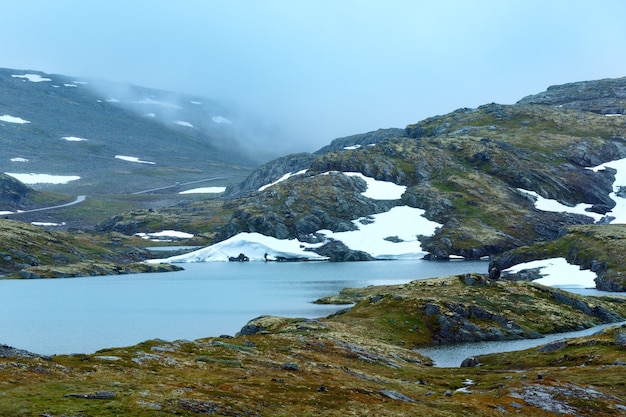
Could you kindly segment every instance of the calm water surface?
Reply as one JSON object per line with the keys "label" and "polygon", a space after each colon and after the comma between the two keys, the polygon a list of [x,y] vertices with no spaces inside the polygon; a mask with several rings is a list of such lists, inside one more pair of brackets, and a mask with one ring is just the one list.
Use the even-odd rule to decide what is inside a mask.
{"label": "calm water surface", "polygon": [[468,343],[437,346],[416,349],[416,350],[432,359],[435,367],[459,367],[464,359],[472,356],[476,356],[494,353],[509,352],[528,349],[566,338],[570,338],[588,336],[600,331],[605,328],[618,325],[623,323],[614,323],[595,326],[586,330],[547,335],[539,339],[530,339],[506,341],[497,341]]}
{"label": "calm water surface", "polygon": [[194,339],[225,334],[233,335],[250,320],[261,315],[277,315],[291,317],[322,317],[339,310],[343,306],[319,306],[311,303],[318,298],[335,294],[347,287],[404,283],[412,280],[471,272],[485,273],[489,263],[485,261],[437,262],[414,260],[341,263],[316,262],[300,263],[209,263],[183,264],[185,271],[179,272],[46,280],[0,280],[0,343],[43,354],[90,353],[102,348],[131,345],[153,338],[169,340]]}

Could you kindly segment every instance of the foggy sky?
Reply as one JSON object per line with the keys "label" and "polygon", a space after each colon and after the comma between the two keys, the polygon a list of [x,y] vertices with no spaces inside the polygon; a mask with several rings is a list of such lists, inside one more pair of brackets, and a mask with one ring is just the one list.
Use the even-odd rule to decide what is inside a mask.
{"label": "foggy sky", "polygon": [[278,125],[287,132],[292,144],[304,151],[314,151],[338,137],[389,127],[399,127],[462,107],[473,107],[492,102],[512,104],[524,96],[542,91],[551,85],[577,81],[626,76],[626,2],[619,0],[594,1],[572,0],[379,0],[219,0],[0,0],[0,67],[35,70],[81,77],[93,77],[230,101]]}

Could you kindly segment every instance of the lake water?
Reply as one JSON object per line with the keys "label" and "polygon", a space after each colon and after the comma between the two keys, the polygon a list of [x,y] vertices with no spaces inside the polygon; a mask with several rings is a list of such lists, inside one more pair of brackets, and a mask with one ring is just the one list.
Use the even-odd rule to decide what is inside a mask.
{"label": "lake water", "polygon": [[317,262],[295,263],[254,262],[242,263],[207,263],[183,264],[185,271],[178,272],[45,280],[0,280],[0,343],[42,354],[91,353],[102,348],[132,345],[153,338],[169,340],[194,339],[225,334],[233,335],[250,320],[261,315],[276,315],[290,317],[323,317],[346,306],[320,306],[311,303],[320,297],[337,294],[342,288],[404,283],[412,280],[471,272],[486,273],[487,261],[464,261],[440,262],[413,260],[339,263]]}
{"label": "lake water", "polygon": [[539,339],[531,339],[504,341],[478,342],[437,346],[415,349],[419,352],[427,356],[433,360],[434,366],[439,367],[459,367],[464,359],[469,357],[502,352],[509,352],[528,349],[566,338],[570,338],[588,336],[600,331],[605,328],[618,325],[622,323],[615,323],[596,326],[585,330],[565,333],[547,335]]}

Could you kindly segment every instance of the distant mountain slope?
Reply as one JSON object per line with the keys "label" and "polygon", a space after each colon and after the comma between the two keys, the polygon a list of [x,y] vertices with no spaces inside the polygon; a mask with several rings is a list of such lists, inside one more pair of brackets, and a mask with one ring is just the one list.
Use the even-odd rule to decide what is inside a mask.
{"label": "distant mountain slope", "polygon": [[0,172],[49,174],[81,177],[67,184],[55,186],[55,190],[78,194],[134,192],[144,189],[217,176],[240,177],[246,168],[263,162],[262,155],[249,152],[244,124],[254,122],[245,119],[233,108],[202,97],[177,94],[140,87],[31,71],[0,69],[0,146],[3,151],[0,160]]}

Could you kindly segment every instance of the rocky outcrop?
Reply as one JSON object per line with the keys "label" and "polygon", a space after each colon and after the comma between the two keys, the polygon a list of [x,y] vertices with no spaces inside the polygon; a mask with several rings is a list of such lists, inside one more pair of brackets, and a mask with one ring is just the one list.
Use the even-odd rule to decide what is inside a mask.
{"label": "rocky outcrop", "polygon": [[372,256],[365,252],[361,251],[352,250],[340,241],[332,240],[314,251],[319,255],[327,257],[329,261],[334,262],[364,261],[370,261],[375,259]]}
{"label": "rocky outcrop", "polygon": [[276,159],[265,164],[254,171],[242,182],[236,185],[228,186],[224,194],[224,198],[234,198],[258,191],[262,187],[272,183],[289,173],[295,173],[309,168],[311,163],[315,159],[314,155],[307,153],[298,153]]}
{"label": "rocky outcrop", "polygon": [[[225,192],[224,197],[229,198],[234,198],[258,191],[262,187],[272,183],[289,173],[295,173],[304,170],[310,169],[312,164],[318,156],[348,148],[356,149],[362,147],[372,146],[384,140],[405,136],[404,129],[391,128],[393,129],[380,129],[376,131],[335,139],[331,143],[312,154],[306,153],[291,154],[284,157],[278,158],[265,164],[257,169],[242,182],[236,185],[229,186]],[[355,166],[350,170],[363,172],[366,176],[369,174]],[[318,166],[313,169],[319,171],[325,169]],[[330,166],[327,170],[333,170]]]}
{"label": "rocky outcrop", "polygon": [[349,150],[364,147],[373,146],[382,141],[399,137],[405,137],[405,129],[393,128],[387,129],[378,129],[378,130],[362,134],[353,135],[346,137],[338,138],[334,140],[328,145],[315,152],[315,155],[322,155],[330,152],[339,151],[346,149]]}
{"label": "rocky outcrop", "polygon": [[4,344],[0,344],[0,358],[33,358],[40,357],[40,355],[24,350],[15,348]]}
{"label": "rocky outcrop", "polygon": [[12,211],[23,208],[22,204],[27,195],[34,190],[28,187],[16,179],[0,172],[0,200],[1,204],[0,211]]}
{"label": "rocky outcrop", "polygon": [[[501,254],[490,261],[489,269],[491,277],[495,279],[500,278],[502,271],[513,266],[535,260],[563,257],[571,264],[579,265],[583,269],[591,270],[597,274],[596,285],[598,290],[619,292],[626,291],[626,277],[624,273],[626,269],[626,261],[623,256],[626,250],[626,225],[622,224],[573,226],[563,231],[560,236],[552,240],[514,249]],[[538,271],[526,270],[513,275],[502,276],[506,279],[513,279],[530,280],[538,278]]]}
{"label": "rocky outcrop", "polygon": [[361,178],[347,176],[336,172],[325,175],[307,174],[281,182],[261,192],[245,197],[228,201],[225,205],[234,209],[230,222],[224,229],[221,238],[226,239],[240,232],[256,232],[281,239],[296,238],[302,241],[316,242],[321,240],[313,234],[320,229],[329,229],[335,231],[348,231],[357,228],[351,221],[357,218],[386,211],[398,202],[372,200],[360,194],[367,188],[365,182]]}
{"label": "rocky outcrop", "polygon": [[604,114],[626,114],[626,77],[614,79],[608,79],[570,83],[562,85],[551,86],[544,92],[538,94],[525,97],[516,104],[523,104],[544,105]]}

